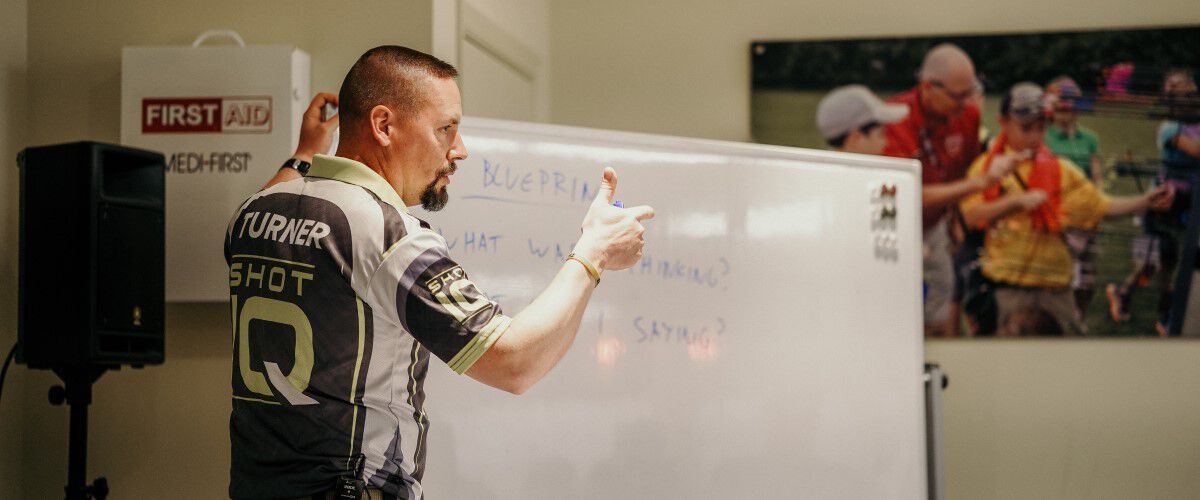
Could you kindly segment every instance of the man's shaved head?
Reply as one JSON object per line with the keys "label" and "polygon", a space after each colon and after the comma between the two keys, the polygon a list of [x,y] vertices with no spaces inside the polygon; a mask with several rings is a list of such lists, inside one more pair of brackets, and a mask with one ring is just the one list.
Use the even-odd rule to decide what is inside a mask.
{"label": "man's shaved head", "polygon": [[926,54],[918,76],[920,81],[938,80],[943,82],[968,76],[973,79],[975,75],[975,70],[972,62],[967,53],[957,46],[949,43],[945,43],[934,47]]}
{"label": "man's shaved head", "polygon": [[918,75],[922,108],[922,112],[925,116],[946,118],[957,115],[970,104],[970,99],[977,98],[980,88],[971,59],[960,47],[946,43],[935,46],[927,52]]}
{"label": "man's shaved head", "polygon": [[339,113],[342,133],[359,128],[360,124],[367,120],[371,109],[378,105],[384,105],[401,115],[409,115],[418,111],[426,99],[426,90],[420,83],[425,77],[454,78],[458,76],[457,70],[451,65],[428,54],[401,46],[386,45],[373,48],[364,53],[347,73],[339,92]]}

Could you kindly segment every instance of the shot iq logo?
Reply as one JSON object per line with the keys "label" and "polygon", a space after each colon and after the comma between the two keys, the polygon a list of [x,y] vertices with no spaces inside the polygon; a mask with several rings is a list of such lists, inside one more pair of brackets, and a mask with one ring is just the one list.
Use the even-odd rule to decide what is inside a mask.
{"label": "shot iq logo", "polygon": [[158,98],[147,98],[142,100],[141,119],[141,129],[143,134],[164,133],[270,133],[272,125],[272,99],[268,96],[255,97]]}

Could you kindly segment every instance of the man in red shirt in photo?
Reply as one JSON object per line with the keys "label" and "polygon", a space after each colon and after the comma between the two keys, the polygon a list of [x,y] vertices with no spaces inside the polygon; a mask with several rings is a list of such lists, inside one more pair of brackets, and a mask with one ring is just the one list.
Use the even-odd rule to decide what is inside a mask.
{"label": "man in red shirt in photo", "polygon": [[[888,102],[907,105],[910,111],[905,119],[886,126],[888,146],[883,153],[888,156],[918,159],[922,165],[922,191],[924,242],[924,274],[927,287],[924,310],[927,334],[938,335],[957,331],[957,308],[952,307],[954,273],[947,227],[951,206],[967,195],[983,190],[989,180],[964,178],[967,168],[980,152],[979,132],[980,124],[980,110],[972,101],[982,93],[971,58],[960,48],[951,44],[942,44],[931,49],[926,55],[918,75],[918,84],[912,89],[891,98]],[[1008,171],[1014,165],[1003,165]]]}

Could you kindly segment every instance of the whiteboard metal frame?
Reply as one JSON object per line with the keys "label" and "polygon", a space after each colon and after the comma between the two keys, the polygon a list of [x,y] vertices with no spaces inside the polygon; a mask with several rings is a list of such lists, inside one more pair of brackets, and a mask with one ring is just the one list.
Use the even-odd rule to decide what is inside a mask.
{"label": "whiteboard metal frame", "polygon": [[[921,163],[915,159],[903,159],[821,150],[801,149],[792,147],[708,139],[682,137],[551,124],[531,123],[469,116],[463,118],[462,123],[465,127],[506,132],[531,132],[566,139],[574,139],[578,136],[583,135],[600,140],[629,143],[645,147],[660,148],[664,146],[690,151],[698,151],[718,154],[739,153],[745,156],[762,156],[767,152],[768,158],[822,163],[861,169],[878,168],[915,173],[919,178],[921,174]],[[469,154],[471,148],[468,142],[466,146]]]}

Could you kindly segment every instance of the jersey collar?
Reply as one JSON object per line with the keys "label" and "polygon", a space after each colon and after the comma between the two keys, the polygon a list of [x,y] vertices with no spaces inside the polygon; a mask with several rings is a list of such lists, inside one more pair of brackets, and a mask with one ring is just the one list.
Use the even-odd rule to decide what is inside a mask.
{"label": "jersey collar", "polygon": [[407,206],[388,182],[384,178],[361,162],[341,157],[317,154],[314,158],[306,177],[317,177],[337,180],[360,186],[367,189],[383,200],[393,205],[407,213]]}

